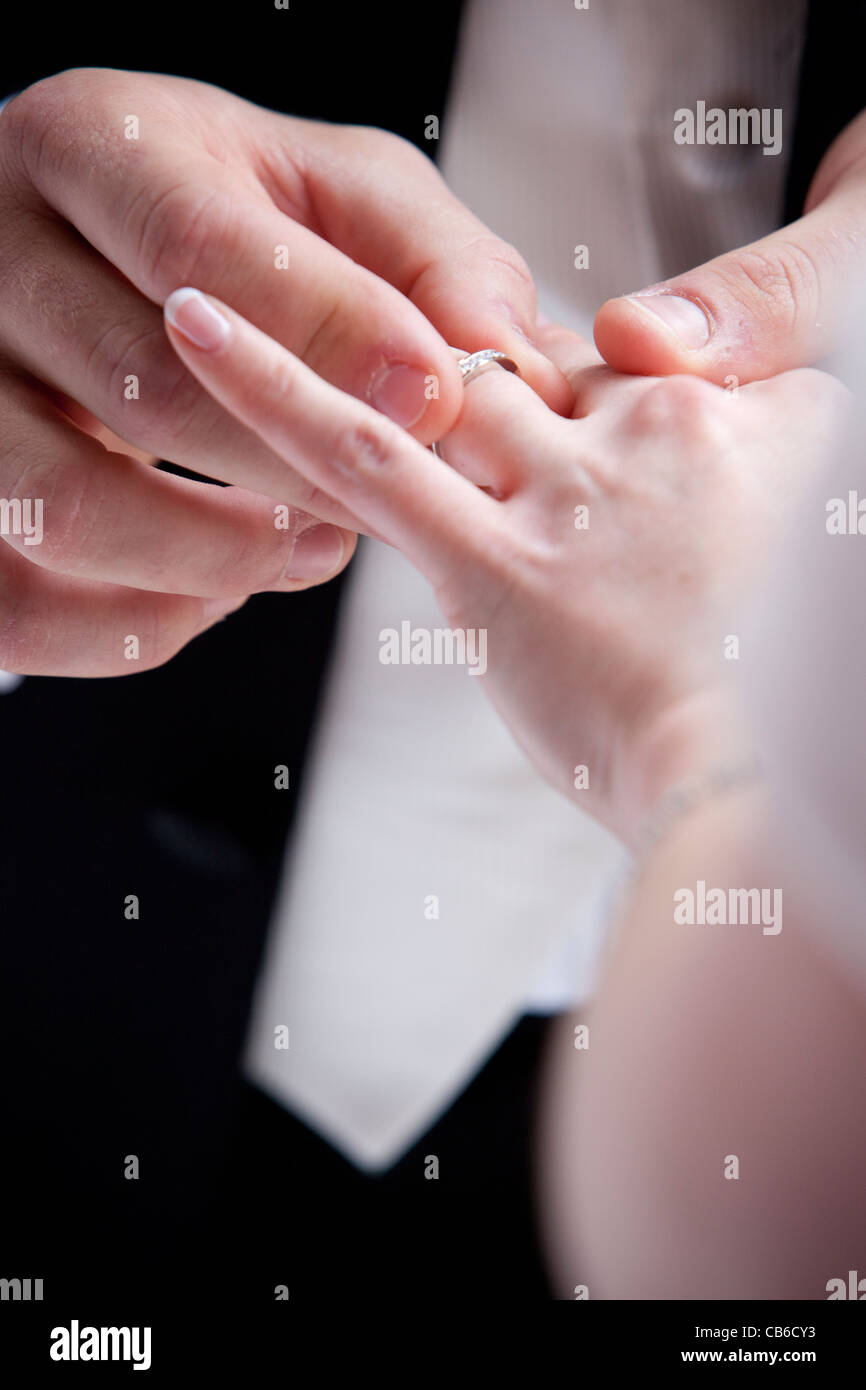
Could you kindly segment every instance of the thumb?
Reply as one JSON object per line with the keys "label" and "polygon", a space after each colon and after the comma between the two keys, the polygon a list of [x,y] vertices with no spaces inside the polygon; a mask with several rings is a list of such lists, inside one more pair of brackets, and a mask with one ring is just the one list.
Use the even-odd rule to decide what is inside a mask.
{"label": "thumb", "polygon": [[836,140],[821,162],[812,184],[804,216],[779,231],[674,278],[604,304],[596,316],[594,334],[599,351],[611,367],[622,372],[652,375],[691,373],[720,383],[731,373],[744,383],[817,362],[834,345],[852,289],[852,280],[866,275],[866,113],[862,113]]}

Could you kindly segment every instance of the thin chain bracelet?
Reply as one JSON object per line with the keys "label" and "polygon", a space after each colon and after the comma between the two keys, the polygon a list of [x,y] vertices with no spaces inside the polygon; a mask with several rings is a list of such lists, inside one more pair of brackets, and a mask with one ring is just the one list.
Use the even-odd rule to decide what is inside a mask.
{"label": "thin chain bracelet", "polygon": [[639,873],[652,850],[668,837],[676,825],[696,810],[733,790],[750,785],[760,780],[763,772],[762,761],[758,755],[752,755],[747,759],[717,768],[684,780],[668,789],[661,797],[640,828],[635,838],[629,872],[629,879]]}
{"label": "thin chain bracelet", "polygon": [[628,861],[612,886],[608,906],[607,919],[608,929],[604,949],[605,957],[613,955],[625,922],[624,906],[642,874],[652,851],[669,836],[673,829],[693,812],[730,792],[753,784],[761,779],[763,769],[760,757],[754,755],[739,762],[721,766],[673,785],[664,792],[637,832]]}

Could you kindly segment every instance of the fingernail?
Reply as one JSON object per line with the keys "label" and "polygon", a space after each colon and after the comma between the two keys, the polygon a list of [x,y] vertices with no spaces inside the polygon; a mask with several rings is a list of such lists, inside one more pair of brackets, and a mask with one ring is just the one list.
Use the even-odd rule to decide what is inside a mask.
{"label": "fingernail", "polygon": [[296,539],[285,577],[291,580],[325,578],[336,570],[343,556],[343,539],[339,530],[331,524],[319,524],[304,531]]}
{"label": "fingernail", "polygon": [[384,366],[372,378],[367,394],[369,402],[379,411],[404,428],[410,428],[419,422],[425,411],[428,403],[426,388],[428,377],[421,369],[402,364]]}
{"label": "fingernail", "polygon": [[706,345],[710,337],[710,327],[706,314],[697,304],[690,300],[676,295],[656,292],[648,295],[635,294],[627,298],[657,316],[678,339],[683,346],[690,350],[698,349]]}
{"label": "fingernail", "polygon": [[165,302],[165,314],[172,326],[186,338],[201,349],[212,350],[220,346],[227,340],[230,330],[229,321],[197,289],[182,288],[173,292]]}

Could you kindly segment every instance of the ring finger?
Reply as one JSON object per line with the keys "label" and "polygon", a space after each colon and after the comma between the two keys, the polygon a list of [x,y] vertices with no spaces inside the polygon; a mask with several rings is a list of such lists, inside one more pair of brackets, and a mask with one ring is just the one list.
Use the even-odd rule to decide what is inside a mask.
{"label": "ring finger", "polygon": [[478,486],[486,488],[498,499],[506,499],[517,490],[538,454],[540,440],[544,439],[548,449],[550,432],[562,419],[549,410],[532,389],[509,369],[493,361],[465,379],[463,407],[455,427],[437,444],[437,453],[451,467]]}

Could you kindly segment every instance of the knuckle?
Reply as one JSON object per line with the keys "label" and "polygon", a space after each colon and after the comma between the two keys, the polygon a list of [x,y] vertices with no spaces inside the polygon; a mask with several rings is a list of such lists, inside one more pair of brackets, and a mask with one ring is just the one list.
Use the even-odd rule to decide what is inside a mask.
{"label": "knuckle", "polygon": [[[345,341],[347,331],[351,326],[346,317],[344,304],[338,301],[327,308],[323,306],[321,314],[302,347],[299,345],[298,352],[305,362],[323,375],[327,374],[328,365],[339,352]],[[363,281],[354,287],[357,294],[363,285]]]}
{"label": "knuckle", "polygon": [[[106,399],[105,422],[132,445],[157,453],[174,448],[190,433],[200,430],[202,411],[208,407],[208,400],[198,383],[169,347],[161,323],[143,330],[121,324],[102,335],[89,354],[85,374],[100,399]],[[126,398],[126,386],[130,377],[135,378],[137,391],[136,398]]]}
{"label": "knuckle", "polygon": [[16,465],[15,454],[23,454],[23,448],[3,455],[4,470],[10,466],[16,470],[16,479],[13,487],[7,489],[7,496],[30,500],[40,505],[43,522],[39,544],[30,546],[21,538],[7,538],[24,557],[41,568],[71,572],[77,567],[84,551],[85,533],[92,530],[91,518],[82,529],[82,517],[91,511],[85,500],[91,490],[92,476],[88,470],[82,470],[69,460],[47,462],[29,454]]}
{"label": "knuckle", "polygon": [[396,461],[394,441],[385,421],[381,422],[357,422],[341,427],[335,436],[329,453],[332,469],[341,477],[362,488],[375,479],[381,479],[383,473],[393,471]]}
{"label": "knuckle", "polygon": [[53,117],[59,113],[63,100],[62,94],[68,73],[61,73],[38,80],[13,96],[4,109],[2,123],[4,136],[16,135],[24,143],[39,139],[45,128],[51,125]]}
{"label": "knuckle", "polygon": [[4,165],[23,172],[39,164],[42,158],[44,145],[51,125],[47,110],[51,97],[43,88],[55,79],[49,78],[37,83],[14,96],[7,104],[0,115],[0,150]]}
{"label": "knuckle", "polygon": [[179,574],[178,592],[230,597],[241,592],[249,593],[267,589],[279,583],[285,570],[286,556],[285,532],[277,531],[273,524],[273,512],[266,507],[255,521],[247,518],[242,523],[236,517],[224,543],[201,551],[195,589],[180,586],[189,574]]}
{"label": "knuckle", "polygon": [[655,380],[636,398],[632,407],[631,422],[636,432],[664,431],[678,434],[691,433],[706,428],[716,409],[720,389],[699,377],[684,375],[673,375]]}
{"label": "knuckle", "polygon": [[279,350],[270,359],[266,369],[256,381],[256,393],[262,405],[269,411],[282,412],[287,406],[296,390],[298,374],[298,362],[288,353]]}
{"label": "knuckle", "polygon": [[518,282],[521,289],[535,293],[533,277],[525,258],[513,245],[491,234],[476,238],[467,249],[474,257],[488,265],[491,261],[502,267]]}
{"label": "knuckle", "polygon": [[356,127],[359,138],[369,155],[374,159],[389,163],[399,162],[420,167],[429,167],[429,161],[411,141],[393,132],[377,127]]}
{"label": "knuckle", "polygon": [[740,253],[732,275],[734,293],[779,324],[782,329],[793,330],[803,310],[817,303],[818,289],[818,268],[808,251],[792,242],[776,240],[773,244],[772,253],[766,253],[753,249]]}
{"label": "knuckle", "polygon": [[[94,70],[83,68],[66,70],[41,79],[17,94],[3,110],[1,129],[4,147],[16,156],[19,166],[31,179],[43,169],[55,167],[62,163],[64,154],[70,143],[69,112],[72,105],[92,97]],[[96,138],[96,122],[90,122],[90,128]]]}
{"label": "knuckle", "polygon": [[125,216],[124,235],[129,235],[136,248],[137,262],[141,267],[146,289],[157,296],[164,296],[181,284],[196,283],[207,278],[207,265],[224,239],[233,217],[231,201],[226,190],[183,179],[164,188],[154,197],[147,187],[135,195]]}

